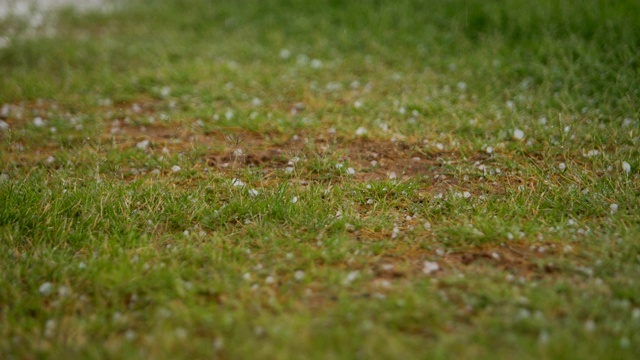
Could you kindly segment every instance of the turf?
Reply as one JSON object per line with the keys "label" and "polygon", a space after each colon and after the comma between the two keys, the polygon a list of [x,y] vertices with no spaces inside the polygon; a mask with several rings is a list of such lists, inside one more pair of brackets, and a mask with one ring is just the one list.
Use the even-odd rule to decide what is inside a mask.
{"label": "turf", "polygon": [[7,359],[52,358],[471,358],[637,358],[640,341],[640,164],[638,132],[640,128],[640,4],[636,1],[376,1],[281,0],[263,1],[150,0],[121,3],[109,12],[60,11],[33,30],[19,17],[0,20],[0,31],[11,35],[0,53],[0,352]]}

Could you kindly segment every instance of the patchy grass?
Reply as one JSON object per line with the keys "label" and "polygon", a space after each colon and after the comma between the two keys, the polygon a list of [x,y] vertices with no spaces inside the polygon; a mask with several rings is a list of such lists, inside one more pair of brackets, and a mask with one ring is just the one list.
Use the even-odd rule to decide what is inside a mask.
{"label": "patchy grass", "polygon": [[154,1],[128,3],[107,14],[63,11],[43,23],[56,32],[24,28],[20,19],[3,19],[0,29],[11,29],[12,38],[0,52],[0,298],[0,352],[7,358],[65,357],[114,358],[300,358],[426,358],[635,358],[640,341],[640,257],[639,95],[640,8],[637,2],[575,1],[538,4],[519,0],[422,2],[244,1]]}

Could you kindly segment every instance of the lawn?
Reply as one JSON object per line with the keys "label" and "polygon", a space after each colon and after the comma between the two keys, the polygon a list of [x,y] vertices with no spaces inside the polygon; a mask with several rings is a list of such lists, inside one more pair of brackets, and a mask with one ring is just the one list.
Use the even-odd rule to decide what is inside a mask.
{"label": "lawn", "polygon": [[274,0],[140,0],[120,3],[105,12],[64,9],[47,16],[35,28],[26,18],[0,18],[0,75],[0,357],[4,359],[74,358],[153,359],[252,358],[276,359],[337,358],[636,359],[640,354],[640,9],[639,1],[409,0],[388,1]]}

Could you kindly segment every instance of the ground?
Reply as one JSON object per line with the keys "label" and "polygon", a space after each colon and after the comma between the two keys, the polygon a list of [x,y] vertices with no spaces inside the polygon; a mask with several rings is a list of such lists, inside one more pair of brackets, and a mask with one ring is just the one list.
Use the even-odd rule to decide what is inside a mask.
{"label": "ground", "polygon": [[0,174],[0,352],[3,358],[316,358],[637,358],[640,341],[640,217],[639,132],[640,124],[640,5],[634,1],[576,1],[531,3],[520,0],[431,2],[404,0],[394,2],[270,1],[155,0],[105,3],[109,8],[47,8],[34,17],[0,11]]}

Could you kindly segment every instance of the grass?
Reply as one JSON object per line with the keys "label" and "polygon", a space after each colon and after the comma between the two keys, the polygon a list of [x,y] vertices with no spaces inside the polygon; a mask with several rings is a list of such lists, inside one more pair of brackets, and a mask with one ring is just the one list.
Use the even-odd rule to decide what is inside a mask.
{"label": "grass", "polygon": [[[532,3],[519,0],[483,1],[253,1],[152,0],[127,3],[108,13],[79,13],[66,9],[44,20],[56,33],[29,29],[21,19],[3,19],[0,26],[13,35],[0,53],[0,103],[4,128],[0,132],[0,348],[2,358],[171,358],[636,358],[640,341],[640,216],[639,95],[640,7],[636,1],[573,1]],[[430,273],[427,262],[438,264],[438,270]]]}

